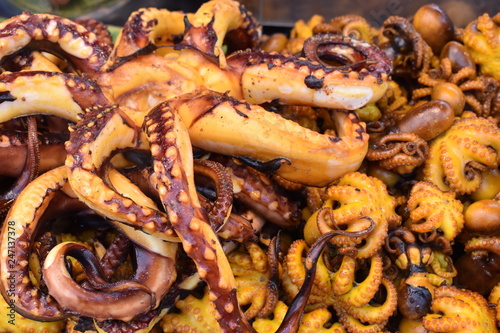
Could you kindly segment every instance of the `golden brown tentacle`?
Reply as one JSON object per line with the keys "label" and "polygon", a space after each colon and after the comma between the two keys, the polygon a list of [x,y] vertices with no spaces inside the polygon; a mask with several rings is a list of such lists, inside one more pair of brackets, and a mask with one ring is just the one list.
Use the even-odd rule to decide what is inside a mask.
{"label": "golden brown tentacle", "polygon": [[[152,207],[138,203],[118,193],[107,184],[99,175],[100,170],[113,153],[121,149],[147,147],[147,143],[142,136],[141,130],[116,106],[89,109],[83,119],[76,125],[71,133],[70,140],[66,146],[67,154],[66,165],[69,170],[69,181],[76,195],[84,202],[98,213],[114,221],[139,228],[146,233],[153,234],[161,238],[176,241],[176,237],[165,214]],[[110,141],[111,137],[115,138]]]}
{"label": "golden brown tentacle", "polygon": [[193,15],[179,11],[171,11],[161,8],[142,8],[130,14],[118,36],[114,47],[103,69],[104,71],[108,71],[118,66],[131,59],[132,57],[153,52],[158,47],[165,45],[170,45],[174,43],[176,36],[182,35],[185,29],[184,18],[189,18]]}
{"label": "golden brown tentacle", "polygon": [[169,220],[182,242],[183,248],[196,264],[200,277],[207,282],[211,299],[215,306],[216,318],[221,326],[222,331],[233,332],[242,332],[253,331],[239,307],[236,297],[235,281],[228,260],[216,235],[209,224],[206,214],[201,208],[195,188],[193,174],[193,165],[191,144],[187,130],[177,114],[167,102],[160,104],[151,110],[145,120],[145,129],[150,141],[155,171],[159,179],[158,190]]}
{"label": "golden brown tentacle", "polygon": [[[181,116],[188,130],[193,145],[211,151],[229,155],[250,157],[264,162],[279,157],[289,159],[290,165],[284,164],[275,172],[285,178],[296,182],[314,185],[325,185],[342,175],[358,168],[367,151],[368,136],[365,132],[365,124],[361,123],[354,112],[344,111],[334,111],[334,118],[337,124],[338,136],[323,135],[304,128],[294,122],[285,119],[258,106],[251,106],[225,95],[212,92],[186,96],[173,100],[169,103]],[[202,129],[218,126],[219,131],[207,131]],[[255,137],[256,132],[264,134]]]}
{"label": "golden brown tentacle", "polygon": [[246,41],[247,45],[243,46],[242,49],[251,48],[255,46],[261,34],[261,27],[248,11],[240,4],[236,1],[228,0],[220,0],[218,1],[209,1],[203,4],[192,17],[188,19],[185,33],[183,41],[176,46],[176,48],[182,48],[186,47],[195,49],[209,56],[214,56],[218,57],[223,56],[222,48],[226,35],[232,31],[239,30],[243,33],[239,33],[240,42]]}
{"label": "golden brown tentacle", "polygon": [[[334,55],[341,53],[343,49],[353,49],[354,57],[353,65],[346,67],[332,67],[302,58],[274,53],[252,52],[234,54],[227,58],[228,65],[241,73],[241,80],[243,97],[248,103],[257,104],[277,100],[282,103],[293,105],[305,105],[353,110],[380,99],[387,90],[389,78],[392,70],[392,64],[383,52],[376,47],[369,44],[346,37],[332,36],[326,45],[333,45],[339,48],[330,52]],[[361,70],[354,69],[357,63],[371,63]]]}
{"label": "golden brown tentacle", "polygon": [[423,325],[428,330],[440,332],[497,332],[495,318],[493,312],[489,309],[487,301],[479,294],[469,290],[464,289],[460,289],[454,286],[441,286],[435,290],[434,299],[432,303],[432,312],[423,318]]}
{"label": "golden brown tentacle", "polygon": [[68,19],[48,14],[31,14],[27,12],[20,15],[15,16],[1,23],[0,28],[3,32],[0,41],[0,58],[3,58],[16,52],[23,48],[31,46],[41,51],[46,51],[60,55],[67,59],[81,71],[90,74],[98,73],[108,56],[110,51],[107,46],[101,44],[94,33],[90,32],[83,26]]}
{"label": "golden brown tentacle", "polygon": [[48,114],[57,116],[75,122],[78,120],[78,114],[82,113],[84,109],[98,105],[107,105],[109,103],[98,85],[90,79],[74,75],[54,72],[34,71],[28,71],[26,72],[8,72],[0,74],[0,122],[4,122],[10,119],[24,115],[33,114]]}

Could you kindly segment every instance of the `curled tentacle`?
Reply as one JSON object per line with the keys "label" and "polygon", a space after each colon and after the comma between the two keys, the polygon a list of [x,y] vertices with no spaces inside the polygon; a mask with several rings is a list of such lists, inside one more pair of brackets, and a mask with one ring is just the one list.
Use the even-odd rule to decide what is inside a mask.
{"label": "curled tentacle", "polygon": [[[201,178],[209,178],[214,183],[216,199],[215,201],[207,211],[210,223],[215,231],[221,230],[231,211],[233,198],[233,186],[229,175],[221,164],[214,161],[197,159],[199,160],[194,160],[194,165],[195,181]],[[203,184],[196,183],[200,186]]]}
{"label": "curled tentacle", "polygon": [[95,34],[88,31],[83,26],[68,19],[48,14],[31,14],[26,12],[20,15],[15,16],[1,23],[0,28],[3,32],[0,41],[1,48],[0,59],[10,55],[23,48],[33,45],[38,49],[59,55],[71,62],[74,66],[82,72],[93,74],[98,73],[109,55],[109,48],[101,44]]}
{"label": "curled tentacle", "polygon": [[295,228],[300,222],[300,214],[298,204],[268,177],[244,165],[241,165],[233,160],[220,157],[220,161],[223,163],[231,177],[233,183],[234,195],[235,200],[250,208],[260,214],[273,223],[285,228]]}
{"label": "curled tentacle", "polygon": [[[431,312],[423,318],[423,325],[428,330],[446,332],[493,332],[497,331],[495,317],[492,311],[490,311],[487,301],[480,294],[453,286],[441,286],[435,290],[435,298],[432,303]],[[454,327],[457,327],[456,331]]]}
{"label": "curled tentacle", "polygon": [[[172,244],[170,253],[165,253],[165,257],[155,254],[136,246],[135,256],[137,261],[137,266],[134,276],[129,280],[110,284],[104,280],[101,267],[96,257],[85,247],[79,243],[64,242],[53,248],[45,260],[43,269],[44,279],[50,294],[66,311],[94,318],[98,320],[116,319],[126,321],[132,320],[136,315],[146,312],[157,307],[170,286],[175,279],[176,273],[174,268],[176,245]],[[72,279],[66,267],[66,256],[75,257],[82,265],[92,289],[82,287]],[[149,274],[153,267],[160,270],[163,274]],[[126,307],[119,305],[124,302],[128,303]]]}
{"label": "curled tentacle", "polygon": [[220,57],[222,52],[222,47],[225,37],[233,33],[240,41],[233,40],[233,44],[243,44],[236,49],[242,49],[251,48],[255,46],[261,33],[261,27],[253,17],[244,7],[235,1],[225,0],[221,1],[210,1],[203,4],[193,16],[186,21],[186,28],[183,41],[175,46],[178,48],[192,48],[201,52],[211,57]]}
{"label": "curled tentacle", "polygon": [[[147,143],[143,140],[140,129],[116,106],[90,109],[71,133],[70,141],[66,147],[67,155],[66,165],[69,170],[69,181],[78,197],[97,212],[115,221],[126,225],[137,226],[146,233],[154,234],[174,241],[177,239],[164,213],[152,207],[145,206],[119,194],[97,175],[107,160],[111,157],[113,152],[121,149],[146,147]],[[111,130],[116,139],[110,143],[109,139]],[[106,140],[107,144],[102,144],[102,140]]]}
{"label": "curled tentacle", "polygon": [[227,58],[228,65],[241,73],[242,92],[245,100],[253,104],[259,104],[272,101],[277,99],[282,103],[294,105],[308,105],[331,108],[356,109],[381,98],[387,89],[392,66],[386,55],[375,46],[345,37],[332,36],[328,43],[341,45],[353,50],[354,58],[361,64],[371,63],[365,68],[361,69],[330,66],[312,62],[305,59],[272,53],[256,52],[244,52],[234,54]]}
{"label": "curled tentacle", "polygon": [[498,167],[500,146],[500,131],[497,125],[484,118],[477,117],[469,112],[464,112],[461,118],[455,121],[451,127],[433,141],[430,146],[430,154],[424,165],[424,180],[430,181],[444,191],[452,190],[459,194],[471,193],[477,190],[482,180],[482,172],[488,169],[494,169]]}
{"label": "curled tentacle", "polygon": [[394,170],[400,173],[409,173],[416,167],[424,163],[428,156],[429,152],[429,148],[427,142],[413,133],[390,133],[378,140],[374,147],[369,149],[367,155],[367,159],[371,161],[378,161],[381,166],[389,170]]}
{"label": "curled tentacle", "polygon": [[[214,93],[204,93],[196,95],[189,95],[169,101],[169,106],[179,112],[189,132],[193,145],[209,151],[238,156],[246,156],[266,161],[278,157],[284,157],[291,161],[290,165],[283,164],[275,173],[295,182],[319,185],[325,185],[341,175],[358,167],[366,152],[368,136],[364,130],[364,126],[353,112],[334,111],[334,119],[337,124],[338,136],[323,135],[304,128],[275,114],[268,112],[260,107],[247,104],[222,94]],[[220,131],[206,131],[201,128],[211,128],[219,125]],[[264,134],[255,137],[255,129]],[[260,147],[267,147],[263,151]],[[286,142],[282,141],[286,137]]]}
{"label": "curled tentacle", "polygon": [[29,265],[21,265],[28,262],[30,254],[30,246],[41,217],[58,190],[62,188],[67,181],[67,170],[63,167],[59,167],[44,174],[29,184],[19,196],[20,200],[16,200],[8,214],[2,229],[2,240],[0,244],[1,253],[8,254],[0,261],[0,290],[5,299],[14,304],[17,312],[26,317],[37,320],[48,321],[60,320],[71,316],[51,296],[37,289],[29,278]]}
{"label": "curled tentacle", "polygon": [[[427,72],[430,67],[430,61],[433,54],[432,50],[419,33],[415,29],[410,21],[405,18],[397,16],[391,16],[384,22],[382,30],[384,36],[387,37],[391,46],[397,55],[395,61],[399,70],[408,70],[408,62],[410,69],[410,74],[417,76],[421,72]],[[396,73],[400,74],[404,73]]]}
{"label": "curled tentacle", "polygon": [[170,11],[166,9],[148,8],[142,8],[130,14],[130,15],[121,30],[114,47],[103,69],[108,71],[112,70],[135,57],[139,55],[153,52],[158,46],[174,44],[176,38],[184,33],[185,28],[184,23],[184,17],[193,15],[179,11]]}

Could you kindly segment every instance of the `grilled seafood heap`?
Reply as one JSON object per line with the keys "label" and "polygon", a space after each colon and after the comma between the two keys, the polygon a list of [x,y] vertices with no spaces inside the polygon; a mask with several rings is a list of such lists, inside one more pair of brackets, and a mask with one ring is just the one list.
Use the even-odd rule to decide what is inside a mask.
{"label": "grilled seafood heap", "polygon": [[[421,7],[413,19],[392,16],[377,30],[355,14],[326,21],[320,15],[297,23],[290,35],[263,35],[261,26],[243,6],[233,0],[213,0],[205,3],[193,14],[146,7],[133,13],[114,40],[102,23],[90,20],[69,20],[55,15],[24,13],[0,23],[0,172],[3,182],[0,213],[4,217],[0,242],[0,288],[7,324],[0,324],[1,331],[65,332],[393,332],[400,331],[493,332],[500,326],[498,250],[500,185],[499,83],[493,75],[497,17],[483,16],[464,29],[455,26],[443,10],[435,5]],[[481,52],[487,40],[489,53]]]}

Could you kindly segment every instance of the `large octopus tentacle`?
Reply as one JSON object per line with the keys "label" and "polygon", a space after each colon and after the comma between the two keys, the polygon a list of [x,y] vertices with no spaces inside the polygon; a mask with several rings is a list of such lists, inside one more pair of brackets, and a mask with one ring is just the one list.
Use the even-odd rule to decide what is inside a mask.
{"label": "large octopus tentacle", "polygon": [[52,297],[35,288],[30,280],[28,263],[30,252],[30,245],[37,229],[40,218],[56,193],[67,181],[67,171],[65,167],[59,167],[40,176],[28,185],[15,202],[8,214],[2,229],[2,240],[0,244],[0,252],[2,256],[0,263],[0,291],[9,304],[13,303],[17,312],[26,317],[38,320],[49,321],[61,320],[69,316]]}
{"label": "large octopus tentacle", "polygon": [[52,72],[36,71],[28,71],[26,72],[1,73],[0,78],[0,122],[4,122],[15,117],[31,114],[48,114],[58,116],[73,122],[77,122],[80,114],[84,109],[98,105],[105,105],[109,103],[98,85],[93,81],[88,78],[76,76],[76,75]]}
{"label": "large octopus tentacle", "polygon": [[159,179],[158,190],[170,222],[182,241],[183,248],[196,264],[199,275],[209,286],[211,299],[215,305],[216,317],[220,324],[222,331],[233,332],[243,332],[252,330],[237,303],[234,277],[222,247],[215,233],[209,224],[205,213],[202,209],[195,189],[191,145],[187,130],[175,112],[171,110],[168,102],[160,104],[151,110],[144,122],[145,130],[149,137],[153,159],[154,170]]}
{"label": "large octopus tentacle", "polygon": [[[357,169],[366,153],[368,136],[365,132],[364,124],[360,122],[354,112],[344,111],[334,111],[334,118],[338,125],[338,136],[323,135],[304,128],[292,121],[287,120],[258,106],[253,106],[225,95],[212,92],[186,96],[169,101],[169,106],[179,112],[188,130],[193,145],[211,151],[234,156],[246,156],[265,161],[284,156],[290,161],[290,165],[284,164],[275,172],[288,180],[316,185],[325,185],[344,173]],[[218,131],[201,130],[218,126]],[[255,136],[256,131],[266,134]],[[288,139],[283,143],[283,137]]]}
{"label": "large octopus tentacle", "polygon": [[[162,256],[150,252],[135,245],[135,256],[137,264],[134,275],[131,279],[114,283],[108,283],[104,280],[98,260],[88,249],[79,243],[65,242],[58,245],[51,250],[44,263],[43,271],[44,279],[50,294],[66,311],[91,317],[99,320],[116,319],[126,321],[132,320],[136,315],[157,307],[176,277],[175,264],[175,254],[177,246],[171,242],[170,253],[166,253]],[[71,277],[66,265],[66,256],[70,256],[79,260],[84,268],[92,289],[81,286]],[[151,269],[157,269],[162,274],[151,274]],[[125,302],[128,306],[120,306]]]}
{"label": "large octopus tentacle", "polygon": [[248,103],[259,104],[277,99],[282,103],[294,105],[310,105],[331,108],[356,109],[381,98],[388,87],[388,82],[392,69],[391,63],[384,53],[375,46],[366,43],[345,37],[330,35],[325,45],[351,48],[354,61],[371,64],[359,70],[325,65],[300,58],[271,53],[257,52],[236,53],[227,58],[228,65],[241,72],[241,78],[243,97]]}
{"label": "large octopus tentacle", "polygon": [[30,47],[56,54],[60,54],[67,59],[76,67],[83,72],[91,74],[99,72],[102,66],[109,55],[110,49],[100,43],[95,34],[87,31],[83,26],[68,19],[48,14],[31,14],[26,12],[20,15],[15,16],[1,23],[0,28],[2,32],[0,36],[0,59],[13,54],[23,48]]}
{"label": "large octopus tentacle", "polygon": [[183,41],[175,47],[180,48],[188,47],[193,48],[209,56],[219,56],[223,55],[222,48],[225,36],[235,30],[238,30],[236,37],[241,40],[236,42],[243,45],[239,49],[251,48],[255,46],[261,34],[261,27],[249,12],[240,4],[236,1],[228,0],[220,1],[209,1],[203,4],[191,18],[192,19],[186,21],[186,28]]}
{"label": "large octopus tentacle", "polygon": [[103,69],[104,70],[110,70],[122,64],[134,56],[142,54],[149,53],[158,46],[172,44],[177,36],[183,35],[185,29],[184,20],[185,15],[189,18],[192,14],[184,13],[180,11],[169,11],[165,9],[151,8],[142,8],[130,14],[118,36],[114,47]]}
{"label": "large octopus tentacle", "polygon": [[[98,107],[88,110],[84,117],[75,127],[71,133],[70,140],[66,146],[67,154],[66,165],[69,169],[69,181],[76,195],[90,207],[100,214],[105,216],[114,221],[133,226],[138,227],[146,233],[152,234],[175,241],[176,237],[164,213],[157,210],[152,207],[145,206],[121,195],[104,182],[99,176],[99,171],[108,158],[117,150],[135,147],[140,149],[148,146],[141,136],[141,130],[116,106],[108,106],[106,107]],[[111,136],[115,140],[109,141]]]}

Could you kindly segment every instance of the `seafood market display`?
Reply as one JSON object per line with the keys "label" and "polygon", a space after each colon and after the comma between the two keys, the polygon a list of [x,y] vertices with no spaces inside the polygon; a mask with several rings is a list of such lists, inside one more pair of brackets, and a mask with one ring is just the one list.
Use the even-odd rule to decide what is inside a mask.
{"label": "seafood market display", "polygon": [[0,332],[156,332],[335,332],[339,333],[416,332],[497,332],[500,325],[500,87],[499,76],[500,16],[482,15],[464,27],[457,27],[438,5],[423,5],[412,18],[391,16],[377,29],[357,15],[327,18],[318,15],[296,23],[290,34],[264,34],[258,21],[236,0],[211,0],[192,14],[148,7],[134,12],[114,39],[102,22],[26,12],[0,22],[0,159],[2,231],[0,237]]}

